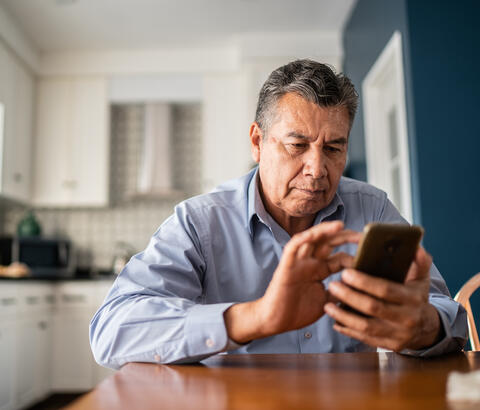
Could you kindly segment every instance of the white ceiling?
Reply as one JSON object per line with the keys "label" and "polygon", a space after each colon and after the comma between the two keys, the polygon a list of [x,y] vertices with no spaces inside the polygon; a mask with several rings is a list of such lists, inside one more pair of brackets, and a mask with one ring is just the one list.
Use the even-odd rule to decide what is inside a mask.
{"label": "white ceiling", "polygon": [[0,0],[0,4],[11,16],[40,52],[145,48],[206,46],[229,44],[239,36],[254,33],[309,31],[340,31],[344,24],[356,0]]}

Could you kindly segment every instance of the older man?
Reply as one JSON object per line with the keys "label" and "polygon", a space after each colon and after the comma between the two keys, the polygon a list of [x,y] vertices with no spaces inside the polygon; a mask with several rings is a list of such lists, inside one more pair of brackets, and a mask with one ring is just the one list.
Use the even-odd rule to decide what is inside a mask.
{"label": "older man", "polygon": [[[252,155],[259,166],[245,176],[222,185],[213,192],[182,202],[154,234],[146,250],[132,258],[115,282],[104,303],[91,321],[90,336],[95,359],[102,365],[117,368],[130,361],[169,363],[193,362],[218,353],[307,353],[364,351],[381,347],[408,354],[425,356],[460,350],[466,342],[466,312],[451,299],[444,281],[424,250],[419,248],[404,285],[376,278],[350,268],[363,225],[373,221],[406,223],[383,192],[367,184],[342,177],[346,161],[349,131],[355,115],[358,97],[349,79],[334,73],[328,66],[309,60],[297,60],[275,70],[264,84],[260,93],[255,121],[250,128]],[[337,301],[343,301],[366,316],[339,308]]]}

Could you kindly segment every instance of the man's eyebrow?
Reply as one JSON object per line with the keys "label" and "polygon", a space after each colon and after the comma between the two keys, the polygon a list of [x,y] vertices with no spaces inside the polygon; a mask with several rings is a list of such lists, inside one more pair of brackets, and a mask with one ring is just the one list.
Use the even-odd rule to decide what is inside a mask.
{"label": "man's eyebrow", "polygon": [[342,137],[331,140],[325,141],[325,144],[337,144],[346,145],[348,141],[347,138]]}
{"label": "man's eyebrow", "polygon": [[[348,142],[347,138],[341,137],[330,140],[326,141],[325,140],[325,144],[329,144],[346,145]],[[287,137],[300,139],[303,140],[311,140],[312,138],[299,133],[294,131],[292,131],[287,134]]]}
{"label": "man's eyebrow", "polygon": [[287,134],[287,137],[301,139],[308,140],[312,139],[311,138],[297,132],[293,131],[292,131]]}

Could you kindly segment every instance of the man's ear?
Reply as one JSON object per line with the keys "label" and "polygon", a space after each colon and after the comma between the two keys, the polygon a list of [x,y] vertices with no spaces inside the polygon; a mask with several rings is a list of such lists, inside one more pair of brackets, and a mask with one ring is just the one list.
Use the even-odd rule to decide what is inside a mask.
{"label": "man's ear", "polygon": [[253,160],[257,163],[261,162],[260,161],[261,146],[263,137],[263,133],[258,124],[259,123],[253,122],[250,127],[249,133],[250,137],[251,145],[251,151]]}

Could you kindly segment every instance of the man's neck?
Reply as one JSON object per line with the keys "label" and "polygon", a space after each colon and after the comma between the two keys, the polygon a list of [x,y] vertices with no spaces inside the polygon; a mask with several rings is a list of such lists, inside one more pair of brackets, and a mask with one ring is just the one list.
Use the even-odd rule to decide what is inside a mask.
{"label": "man's neck", "polygon": [[292,236],[305,230],[309,228],[313,225],[315,218],[315,214],[307,217],[294,217],[287,215],[283,218],[276,218],[271,212],[267,210],[281,227],[292,237]]}

